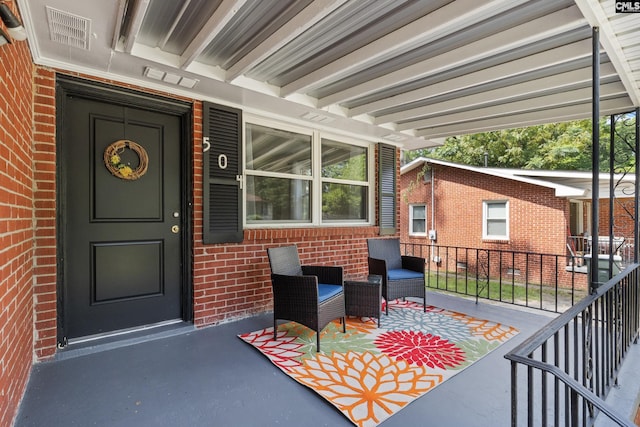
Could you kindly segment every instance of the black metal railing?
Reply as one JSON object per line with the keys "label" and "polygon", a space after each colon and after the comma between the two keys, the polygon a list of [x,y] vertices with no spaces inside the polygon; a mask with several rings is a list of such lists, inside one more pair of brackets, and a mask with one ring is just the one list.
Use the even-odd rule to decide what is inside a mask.
{"label": "black metal railing", "polygon": [[619,370],[632,344],[637,342],[640,326],[640,264],[633,264],[548,324],[505,356],[511,363],[511,426],[593,426],[597,416],[602,416],[619,426],[636,427],[633,423],[615,412],[604,400],[612,387],[617,384]]}
{"label": "black metal railing", "polygon": [[403,254],[424,257],[427,261],[427,287],[432,290],[451,292],[481,299],[496,301],[559,313],[569,308],[588,293],[587,268],[578,268],[579,261],[573,256],[513,251],[406,243],[402,243]]}

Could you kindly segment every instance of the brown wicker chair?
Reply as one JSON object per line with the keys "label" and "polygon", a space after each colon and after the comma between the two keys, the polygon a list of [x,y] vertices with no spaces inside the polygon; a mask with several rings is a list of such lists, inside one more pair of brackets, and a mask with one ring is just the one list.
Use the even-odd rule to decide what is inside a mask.
{"label": "brown wicker chair", "polygon": [[324,327],[336,318],[341,318],[344,333],[346,332],[345,315],[345,302],[343,288],[343,268],[338,266],[302,266],[300,262],[297,247],[293,245],[284,247],[271,248],[267,249],[271,272],[271,277],[274,302],[274,341],[277,337],[277,320],[285,320],[294,321],[308,327],[317,333],[317,346],[316,351],[320,351],[320,333]]}
{"label": "brown wicker chair", "polygon": [[383,239],[368,239],[367,243],[369,255],[368,260],[369,274],[382,275],[382,294],[386,301],[386,314],[388,315],[389,302],[394,299],[408,297],[419,297],[423,299],[423,309],[426,313],[425,263],[425,258],[401,255],[399,238],[385,238]]}

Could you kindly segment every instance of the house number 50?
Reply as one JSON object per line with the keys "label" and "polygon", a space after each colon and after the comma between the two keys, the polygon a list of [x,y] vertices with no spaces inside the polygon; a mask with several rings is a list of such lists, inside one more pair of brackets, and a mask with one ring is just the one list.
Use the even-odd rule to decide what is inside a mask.
{"label": "house number 50", "polygon": [[[218,165],[220,169],[226,169],[228,165],[227,155],[223,154],[218,155]],[[204,137],[203,140],[203,153],[205,153],[209,151],[211,147],[211,145],[209,137]]]}

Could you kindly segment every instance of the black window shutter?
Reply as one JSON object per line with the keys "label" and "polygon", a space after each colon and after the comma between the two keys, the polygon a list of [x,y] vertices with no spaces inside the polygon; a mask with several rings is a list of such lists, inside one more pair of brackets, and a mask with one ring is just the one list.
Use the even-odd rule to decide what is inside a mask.
{"label": "black window shutter", "polygon": [[203,102],[203,138],[203,240],[204,244],[242,242],[243,238],[242,179],[242,111],[234,108]]}
{"label": "black window shutter", "polygon": [[379,221],[380,235],[396,234],[396,148],[390,145],[378,143],[379,151]]}

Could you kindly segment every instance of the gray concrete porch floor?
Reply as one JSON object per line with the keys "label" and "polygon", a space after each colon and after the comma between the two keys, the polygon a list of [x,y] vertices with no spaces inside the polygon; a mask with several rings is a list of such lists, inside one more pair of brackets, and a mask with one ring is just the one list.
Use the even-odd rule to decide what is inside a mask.
{"label": "gray concrete porch floor", "polygon": [[[176,328],[142,338],[131,338],[112,343],[65,349],[52,361],[35,364],[14,427],[43,426],[173,426],[348,426],[352,423],[320,396],[289,378],[257,351],[239,339],[238,334],[271,326],[271,314],[266,314],[216,326],[196,330],[191,326]],[[429,292],[428,304],[511,325],[519,329],[519,334],[482,359],[417,400],[384,422],[381,426],[414,426],[485,427],[508,426],[510,418],[510,365],[503,355],[551,320],[553,314],[475,301]]]}

